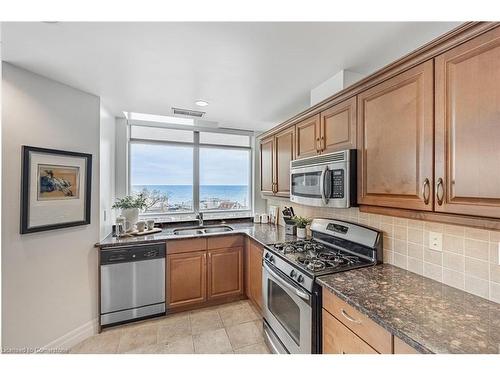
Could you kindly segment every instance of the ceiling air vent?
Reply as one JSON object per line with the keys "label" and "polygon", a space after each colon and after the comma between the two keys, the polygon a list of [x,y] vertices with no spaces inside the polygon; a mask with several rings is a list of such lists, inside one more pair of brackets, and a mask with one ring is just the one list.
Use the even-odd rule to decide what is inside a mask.
{"label": "ceiling air vent", "polygon": [[187,109],[184,109],[172,107],[173,114],[200,118],[205,114],[205,112]]}

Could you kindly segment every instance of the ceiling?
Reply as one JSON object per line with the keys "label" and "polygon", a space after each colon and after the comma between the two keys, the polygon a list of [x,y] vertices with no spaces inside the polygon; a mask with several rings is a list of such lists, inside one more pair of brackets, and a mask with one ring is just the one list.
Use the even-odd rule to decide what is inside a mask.
{"label": "ceiling", "polygon": [[211,103],[201,110],[206,111],[205,120],[220,122],[218,126],[257,130],[266,130],[309,107],[309,91],[344,68],[367,75],[460,24],[455,22],[336,22],[326,23],[288,22],[256,23],[174,23],[170,22],[150,23],[105,22],[69,23],[3,23],[2,24],[2,58],[6,61],[101,97],[103,104],[117,116],[122,116],[122,111],[129,111],[165,115],[171,115],[171,107],[199,109],[193,102],[200,98]]}

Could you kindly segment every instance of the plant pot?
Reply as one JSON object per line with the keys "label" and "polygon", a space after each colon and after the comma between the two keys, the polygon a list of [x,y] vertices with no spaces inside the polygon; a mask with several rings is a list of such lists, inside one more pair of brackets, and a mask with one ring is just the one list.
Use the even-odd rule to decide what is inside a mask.
{"label": "plant pot", "polygon": [[300,238],[306,238],[306,228],[301,228],[297,227],[297,237]]}
{"label": "plant pot", "polygon": [[139,216],[139,209],[137,208],[131,208],[127,209],[122,209],[121,212],[121,216],[125,217],[128,222],[130,223],[130,226],[133,230],[134,225],[138,222]]}

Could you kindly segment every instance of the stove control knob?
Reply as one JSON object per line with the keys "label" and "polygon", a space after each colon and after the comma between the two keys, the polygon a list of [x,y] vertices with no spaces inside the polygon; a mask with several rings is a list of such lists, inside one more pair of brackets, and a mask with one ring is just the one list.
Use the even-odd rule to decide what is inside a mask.
{"label": "stove control knob", "polygon": [[270,255],[269,253],[266,253],[265,256],[266,259],[268,259]]}
{"label": "stove control knob", "polygon": [[269,257],[269,261],[274,263],[274,256],[270,255]]}
{"label": "stove control knob", "polygon": [[296,274],[295,270],[291,270],[290,275],[291,278],[293,278],[297,275]]}
{"label": "stove control knob", "polygon": [[304,277],[301,275],[299,275],[297,279],[298,282],[301,283],[304,281]]}

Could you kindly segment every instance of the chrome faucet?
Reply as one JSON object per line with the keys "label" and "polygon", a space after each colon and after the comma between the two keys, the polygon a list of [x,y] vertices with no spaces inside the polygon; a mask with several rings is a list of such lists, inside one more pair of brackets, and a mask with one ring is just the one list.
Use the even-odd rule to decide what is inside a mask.
{"label": "chrome faucet", "polygon": [[199,226],[203,226],[203,214],[202,212],[198,212],[196,216],[196,218],[197,218],[199,222]]}

